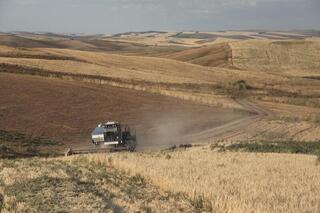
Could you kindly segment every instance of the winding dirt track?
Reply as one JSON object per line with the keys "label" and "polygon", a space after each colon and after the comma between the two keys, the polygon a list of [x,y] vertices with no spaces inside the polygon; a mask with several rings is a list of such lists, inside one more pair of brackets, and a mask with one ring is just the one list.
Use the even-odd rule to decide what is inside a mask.
{"label": "winding dirt track", "polygon": [[192,142],[196,141],[200,142],[213,141],[225,140],[229,138],[233,137],[242,133],[243,128],[261,120],[265,117],[272,114],[272,112],[257,105],[256,104],[245,99],[238,99],[237,102],[241,105],[247,110],[251,112],[252,114],[246,117],[237,119],[235,120],[214,128],[203,131],[190,135],[187,136],[184,140],[184,141],[188,141]]}
{"label": "winding dirt track", "polygon": [[[195,144],[225,140],[234,136],[242,134],[245,127],[262,120],[265,117],[272,114],[272,112],[259,106],[256,104],[245,99],[238,99],[237,102],[250,112],[252,112],[248,116],[229,121],[227,123],[203,130],[204,131],[198,130],[198,131],[184,136],[178,139],[174,140],[161,141],[161,143],[151,143],[147,144],[143,143],[138,146],[138,151],[153,150],[157,150],[166,149],[174,145],[177,145],[189,143]],[[86,146],[82,147],[72,147],[76,148],[78,153],[90,153],[95,152],[96,149],[92,146]]]}

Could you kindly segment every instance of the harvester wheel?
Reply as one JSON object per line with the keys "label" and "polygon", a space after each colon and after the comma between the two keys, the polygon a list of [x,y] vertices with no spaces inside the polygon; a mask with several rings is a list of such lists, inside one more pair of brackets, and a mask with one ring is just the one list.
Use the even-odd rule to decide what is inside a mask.
{"label": "harvester wheel", "polygon": [[135,151],[136,145],[136,141],[132,140],[128,141],[128,146],[127,144],[128,151],[133,152]]}

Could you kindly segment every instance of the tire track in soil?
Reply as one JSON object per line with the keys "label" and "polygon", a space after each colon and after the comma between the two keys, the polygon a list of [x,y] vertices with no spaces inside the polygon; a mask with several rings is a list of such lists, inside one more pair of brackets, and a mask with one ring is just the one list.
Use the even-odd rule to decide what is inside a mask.
{"label": "tire track in soil", "polygon": [[196,143],[213,142],[225,140],[236,136],[244,133],[243,129],[246,127],[264,119],[266,117],[272,114],[272,112],[246,99],[236,99],[235,101],[239,103],[242,107],[253,114],[249,116],[244,118],[238,119],[214,128],[210,129],[190,135],[184,136],[182,140],[185,143]]}

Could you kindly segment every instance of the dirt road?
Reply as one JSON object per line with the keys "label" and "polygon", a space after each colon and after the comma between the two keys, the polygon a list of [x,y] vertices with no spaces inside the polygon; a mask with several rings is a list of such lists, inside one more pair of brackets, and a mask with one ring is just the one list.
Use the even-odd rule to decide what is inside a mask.
{"label": "dirt road", "polygon": [[247,117],[236,119],[232,121],[214,128],[203,131],[198,132],[194,134],[185,137],[184,141],[188,141],[192,142],[197,141],[201,143],[202,142],[225,140],[227,139],[243,133],[244,127],[248,126],[253,123],[257,122],[261,120],[265,117],[273,113],[269,110],[265,109],[258,105],[245,99],[239,99],[236,101],[246,109],[251,112]]}

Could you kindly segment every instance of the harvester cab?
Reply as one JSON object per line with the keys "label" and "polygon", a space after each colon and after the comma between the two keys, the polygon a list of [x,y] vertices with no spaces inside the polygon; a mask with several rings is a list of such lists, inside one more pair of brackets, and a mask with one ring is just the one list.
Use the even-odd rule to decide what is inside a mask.
{"label": "harvester cab", "polygon": [[124,147],[128,148],[129,151],[133,151],[135,149],[136,143],[136,138],[135,134],[131,134],[129,127],[125,126],[123,126],[118,122],[109,121],[109,122],[99,124],[93,131],[91,134],[91,139],[93,144],[97,146],[106,146],[119,147]]}

